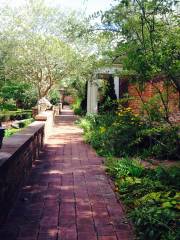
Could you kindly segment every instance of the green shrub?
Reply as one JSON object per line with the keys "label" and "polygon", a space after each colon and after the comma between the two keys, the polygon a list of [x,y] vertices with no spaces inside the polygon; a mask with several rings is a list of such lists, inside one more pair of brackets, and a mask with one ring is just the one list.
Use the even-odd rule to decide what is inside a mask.
{"label": "green shrub", "polygon": [[136,231],[139,237],[139,239],[148,240],[152,240],[152,239],[156,240],[165,239],[174,240],[178,239],[179,234],[177,231],[177,213],[168,209],[154,206],[155,207],[144,207],[140,206],[140,207],[133,210],[129,215],[131,218],[136,228]]}
{"label": "green shrub", "polygon": [[[101,155],[112,155],[117,157],[132,156],[154,157],[160,159],[180,159],[180,137],[179,132],[180,128],[177,126],[161,125],[163,126],[157,124],[153,126],[149,124],[143,120],[138,116],[132,113],[131,108],[123,108],[116,114],[107,113],[102,115],[96,115],[86,116],[82,121],[88,122],[89,129],[84,128],[84,132],[85,138]],[[80,125],[83,129],[83,123],[82,125],[80,121]]]}
{"label": "green shrub", "polygon": [[17,107],[15,101],[12,99],[7,100],[6,102],[2,102],[0,105],[0,111],[6,110],[7,111],[16,111],[17,109]]}
{"label": "green shrub", "polygon": [[60,94],[58,90],[54,89],[50,91],[49,95],[49,99],[51,103],[51,104],[56,105],[60,103]]}
{"label": "green shrub", "polygon": [[101,113],[108,112],[115,112],[117,109],[118,105],[116,99],[117,101],[117,96],[116,96],[114,84],[114,80],[113,76],[109,76],[109,77],[108,81],[104,82],[104,87],[103,85],[104,92],[101,97],[103,98],[99,101],[98,107],[98,111]]}
{"label": "green shrub", "polygon": [[5,132],[5,137],[9,137],[21,130],[22,129],[9,128],[10,129],[6,129]]}
{"label": "green shrub", "polygon": [[142,176],[144,169],[145,168],[141,165],[140,160],[137,159],[123,158],[120,160],[116,160],[116,162],[113,158],[112,162],[110,157],[109,159],[108,170],[110,173],[112,175],[116,177],[127,176],[135,177],[139,177]]}
{"label": "green shrub", "polygon": [[[180,157],[180,142],[179,127],[175,126],[171,126],[163,125],[162,126],[150,127],[141,130],[138,134],[138,135],[141,140],[140,145],[139,143],[139,148],[142,148],[142,151],[141,151],[144,156],[154,156],[161,159],[179,159]],[[146,147],[146,150],[143,149],[143,147]]]}
{"label": "green shrub", "polygon": [[82,103],[82,99],[80,98],[76,98],[75,103],[74,103],[71,105],[73,110],[76,116],[77,115],[82,116],[86,114],[86,111],[82,108],[81,103]]}
{"label": "green shrub", "polygon": [[123,158],[121,159],[108,158],[106,162],[108,172],[113,178],[121,199],[127,207],[128,214],[134,225],[138,239],[147,240],[155,239],[160,240],[164,240],[179,239],[180,233],[178,229],[178,219],[180,207],[180,201],[179,184],[180,172],[178,167],[165,168],[159,167],[155,169],[148,169],[143,167],[138,159]]}
{"label": "green shrub", "polygon": [[0,122],[3,122],[11,120],[13,121],[14,120],[19,120],[29,118],[33,117],[32,116],[32,111],[30,110],[20,110],[16,111],[4,111],[0,112]]}
{"label": "green shrub", "polygon": [[34,120],[35,119],[31,118],[29,119],[28,119],[24,121],[19,123],[19,128],[15,129],[16,128],[9,128],[5,130],[5,137],[9,137],[16,133],[17,132],[21,130],[21,129],[26,127],[34,121]]}
{"label": "green shrub", "polygon": [[37,96],[36,89],[32,88],[32,86],[30,83],[26,83],[17,81],[13,81],[9,80],[4,84],[0,90],[0,97],[3,101],[3,104],[0,104],[0,110],[4,109],[9,111],[13,110],[17,110],[17,108],[28,109],[35,105],[37,101]]}

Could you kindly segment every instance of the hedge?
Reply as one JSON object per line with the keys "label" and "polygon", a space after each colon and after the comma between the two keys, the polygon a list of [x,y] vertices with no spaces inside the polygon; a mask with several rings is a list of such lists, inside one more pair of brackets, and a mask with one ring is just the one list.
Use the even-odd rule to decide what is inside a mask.
{"label": "hedge", "polygon": [[22,111],[18,110],[19,111],[12,111],[0,112],[0,122],[3,122],[13,120],[18,120],[30,118],[32,117],[32,110],[26,110]]}

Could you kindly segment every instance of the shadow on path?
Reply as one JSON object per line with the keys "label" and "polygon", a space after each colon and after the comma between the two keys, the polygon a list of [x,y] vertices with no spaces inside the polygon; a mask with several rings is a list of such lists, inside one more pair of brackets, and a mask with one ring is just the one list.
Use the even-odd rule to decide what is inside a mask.
{"label": "shadow on path", "polygon": [[88,145],[83,142],[81,129],[74,125],[75,117],[70,109],[65,108],[60,116],[56,117],[56,123],[52,133],[48,140],[44,151],[39,158],[34,163],[31,173],[27,182],[21,191],[19,197],[12,210],[6,222],[0,229],[0,240],[125,240],[132,239],[131,230],[130,226],[124,223],[125,219],[121,205],[118,203],[105,172],[102,162],[102,158],[97,156],[94,150]]}

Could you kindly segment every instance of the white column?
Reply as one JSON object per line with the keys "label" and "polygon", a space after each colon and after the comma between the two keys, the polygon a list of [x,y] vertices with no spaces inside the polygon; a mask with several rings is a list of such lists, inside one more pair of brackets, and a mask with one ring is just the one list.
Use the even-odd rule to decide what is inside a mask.
{"label": "white column", "polygon": [[98,91],[97,84],[94,82],[90,82],[89,80],[88,85],[87,100],[87,113],[97,113],[97,109],[98,111],[97,107],[98,103],[97,105],[97,89]]}
{"label": "white column", "polygon": [[88,82],[88,86],[87,89],[88,87],[87,92],[87,113],[90,113],[91,107],[91,84],[89,80]]}
{"label": "white column", "polygon": [[93,113],[97,113],[98,108],[97,93],[97,85],[94,81],[92,84],[92,97],[91,102],[92,100],[92,105],[91,108],[92,106],[91,111]]}
{"label": "white column", "polygon": [[115,91],[117,99],[119,99],[119,78],[120,77],[116,76],[115,75],[114,80]]}

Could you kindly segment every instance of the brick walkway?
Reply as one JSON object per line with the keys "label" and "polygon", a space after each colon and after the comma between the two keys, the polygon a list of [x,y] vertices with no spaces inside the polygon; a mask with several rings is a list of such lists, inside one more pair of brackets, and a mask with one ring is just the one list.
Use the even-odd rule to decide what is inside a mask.
{"label": "brick walkway", "polygon": [[66,108],[57,120],[56,125],[54,129],[44,152],[41,156],[35,163],[28,181],[21,191],[20,195],[13,209],[10,214],[6,224],[0,229],[0,240],[98,240],[124,240],[133,239],[130,235],[131,230],[125,219],[121,206],[118,203],[109,183],[102,164],[102,158],[98,157],[91,147],[83,143],[82,135],[82,131],[73,124],[74,118],[72,111]]}

